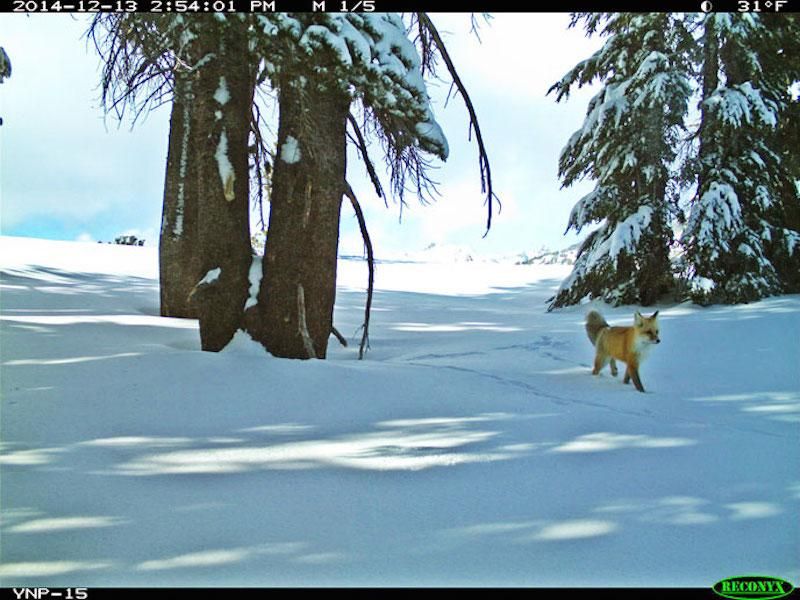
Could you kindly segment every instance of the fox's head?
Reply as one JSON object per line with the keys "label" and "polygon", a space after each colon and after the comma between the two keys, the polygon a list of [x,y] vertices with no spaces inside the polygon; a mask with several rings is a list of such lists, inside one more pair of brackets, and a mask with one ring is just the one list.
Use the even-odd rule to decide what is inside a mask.
{"label": "fox's head", "polygon": [[639,312],[635,312],[634,325],[638,333],[650,343],[656,344],[660,343],[659,328],[657,316],[659,311],[656,311],[651,317],[645,317]]}

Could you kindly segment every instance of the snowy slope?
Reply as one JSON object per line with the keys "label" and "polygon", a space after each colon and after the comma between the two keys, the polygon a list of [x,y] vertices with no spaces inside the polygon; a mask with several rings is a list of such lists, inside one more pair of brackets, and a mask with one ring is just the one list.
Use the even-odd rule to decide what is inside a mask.
{"label": "snowy slope", "polygon": [[[661,342],[642,369],[644,395],[608,375],[590,376],[591,348],[582,327],[586,306],[545,313],[545,302],[569,270],[569,265],[389,262],[378,264],[370,353],[357,362],[356,330],[362,318],[366,270],[362,260],[341,260],[335,325],[354,342],[346,349],[333,345],[331,360],[307,362],[272,359],[242,334],[221,354],[200,353],[196,322],[158,317],[157,258],[153,249],[0,237],[2,402],[0,585],[62,586],[561,585],[709,586],[723,577],[757,572],[800,581],[800,335],[800,297],[788,296],[736,307],[662,306]],[[612,323],[630,322],[633,308],[601,309]]]}

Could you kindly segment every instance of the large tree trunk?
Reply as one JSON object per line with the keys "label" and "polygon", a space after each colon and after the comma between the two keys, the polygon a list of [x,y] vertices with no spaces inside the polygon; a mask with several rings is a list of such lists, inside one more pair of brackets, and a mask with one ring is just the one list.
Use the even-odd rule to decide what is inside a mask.
{"label": "large tree trunk", "polygon": [[[669,254],[670,243],[672,238],[666,209],[662,205],[653,212],[648,230],[640,241],[640,245],[644,251],[640,259],[640,263],[633,276],[638,292],[638,303],[643,306],[649,306],[654,304],[671,289],[673,277]],[[661,199],[666,192],[665,186],[659,186],[661,190]]]}
{"label": "large tree trunk", "polygon": [[257,307],[248,314],[248,331],[275,356],[294,358],[325,358],[332,325],[335,294],[340,211],[346,168],[346,122],[351,100],[341,91],[318,90],[309,76],[310,83],[301,89],[295,81],[285,80],[278,89],[280,110],[278,138],[279,152],[273,171],[269,221],[262,280]]}
{"label": "large tree trunk", "polygon": [[203,275],[199,261],[197,230],[198,181],[195,174],[197,146],[192,124],[194,92],[193,85],[193,73],[183,70],[175,72],[174,95],[171,117],[159,249],[161,315],[167,317],[197,318],[196,306],[188,298],[194,287]]}
{"label": "large tree trunk", "polygon": [[639,254],[636,267],[631,276],[637,288],[638,303],[645,307],[655,304],[662,296],[669,292],[673,285],[673,274],[669,254],[673,236],[669,221],[667,184],[669,175],[660,158],[670,155],[670,149],[665,138],[665,133],[671,126],[667,119],[650,121],[641,132],[646,145],[653,153],[646,161],[652,165],[660,164],[660,172],[649,183],[641,172],[636,179],[636,190],[642,199],[641,203],[653,209],[649,226],[642,233],[639,243]]}
{"label": "large tree trunk", "polygon": [[[249,223],[249,158],[248,149],[250,117],[255,85],[255,70],[249,53],[247,32],[241,22],[230,20],[223,26],[213,21],[205,23],[198,41],[208,62],[199,71],[194,105],[198,198],[197,232],[199,240],[199,260],[204,281],[198,284],[193,294],[198,306],[202,350],[218,351],[225,347],[242,324],[242,316],[249,289],[248,275],[251,259]],[[217,268],[219,274],[215,277],[209,277]]]}

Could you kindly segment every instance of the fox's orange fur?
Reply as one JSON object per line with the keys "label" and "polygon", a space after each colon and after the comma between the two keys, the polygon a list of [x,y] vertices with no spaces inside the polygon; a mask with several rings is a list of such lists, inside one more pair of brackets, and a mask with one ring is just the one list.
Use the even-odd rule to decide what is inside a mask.
{"label": "fox's orange fur", "polygon": [[598,375],[605,365],[610,363],[611,372],[613,376],[617,375],[616,359],[626,363],[626,370],[623,382],[627,384],[632,380],[637,390],[641,392],[645,391],[641,382],[638,370],[642,361],[653,344],[660,343],[657,310],[651,317],[643,317],[640,312],[635,313],[633,326],[610,326],[598,311],[593,310],[588,313],[586,323],[586,330],[590,340],[596,348],[596,352],[592,374]]}

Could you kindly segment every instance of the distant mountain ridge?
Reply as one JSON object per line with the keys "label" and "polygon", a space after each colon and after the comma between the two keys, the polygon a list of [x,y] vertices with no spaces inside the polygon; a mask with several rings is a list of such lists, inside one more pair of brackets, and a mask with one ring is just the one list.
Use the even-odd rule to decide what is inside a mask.
{"label": "distant mountain ridge", "polygon": [[501,255],[482,254],[467,246],[431,243],[421,250],[390,254],[383,256],[379,254],[375,257],[379,261],[390,261],[397,260],[415,262],[453,263],[475,262],[480,263],[498,263],[523,265],[574,264],[578,249],[578,244],[559,250],[552,250],[544,246],[535,251]]}
{"label": "distant mountain ridge", "polygon": [[539,252],[532,256],[525,254],[520,255],[520,261],[516,264],[574,264],[577,257],[579,244],[576,244],[560,250],[553,250],[543,247]]}

